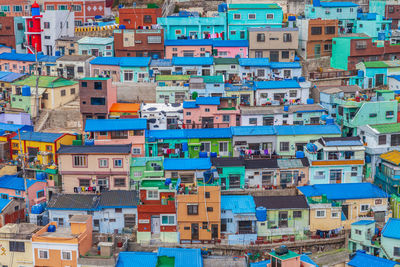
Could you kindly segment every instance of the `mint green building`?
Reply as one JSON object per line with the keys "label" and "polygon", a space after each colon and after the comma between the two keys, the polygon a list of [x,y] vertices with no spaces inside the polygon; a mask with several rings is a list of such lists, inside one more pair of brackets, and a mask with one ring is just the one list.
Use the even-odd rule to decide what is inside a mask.
{"label": "mint green building", "polygon": [[375,230],[376,224],[374,220],[361,220],[351,224],[351,234],[349,238],[348,244],[348,248],[350,252],[355,252],[358,250],[364,250],[368,254],[375,256],[379,256],[380,250],[380,244],[377,240],[373,240],[373,236],[375,235]]}
{"label": "mint green building", "polygon": [[212,158],[212,165],[217,168],[219,179],[219,184],[222,190],[244,189],[245,185],[245,163],[243,158],[235,158],[229,157],[231,158]]}
{"label": "mint green building", "polygon": [[392,21],[391,19],[387,20],[385,19],[384,15],[381,15],[373,13],[360,13],[356,22],[356,33],[362,33],[366,34],[374,39],[378,39],[378,33],[380,34],[384,34],[385,38],[386,38],[390,37],[391,33],[391,25]]}
{"label": "mint green building", "polygon": [[390,218],[387,222],[382,230],[381,235],[381,252],[380,257],[386,258],[390,260],[396,261],[400,261],[400,219],[392,218]]}
{"label": "mint green building", "polygon": [[[352,40],[359,40],[361,41],[370,39],[370,37],[350,36],[344,36],[340,37],[337,37],[332,39],[332,50],[331,63],[331,67],[336,69],[349,70],[349,58],[351,55]],[[377,47],[383,46],[383,44],[377,43]]]}
{"label": "mint green building", "polygon": [[143,179],[147,179],[160,178],[164,177],[163,164],[163,157],[159,157],[155,156],[157,157],[143,157],[133,158],[131,159],[130,174],[130,179],[136,182],[140,181]]}

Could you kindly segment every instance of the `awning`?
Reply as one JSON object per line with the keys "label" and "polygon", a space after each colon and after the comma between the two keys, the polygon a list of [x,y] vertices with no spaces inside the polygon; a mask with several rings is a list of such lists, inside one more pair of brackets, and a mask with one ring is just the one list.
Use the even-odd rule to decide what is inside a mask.
{"label": "awning", "polygon": [[255,215],[235,215],[235,218],[240,221],[257,221],[257,219]]}

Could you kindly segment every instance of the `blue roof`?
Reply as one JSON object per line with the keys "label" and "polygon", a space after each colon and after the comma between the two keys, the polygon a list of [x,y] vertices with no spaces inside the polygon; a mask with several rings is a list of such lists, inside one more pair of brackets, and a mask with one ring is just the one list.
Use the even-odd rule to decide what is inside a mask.
{"label": "blue roof", "polygon": [[269,265],[271,261],[269,260],[265,260],[263,261],[250,263],[250,267],[267,267],[268,265],[268,263]]}
{"label": "blue roof", "polygon": [[207,45],[211,46],[213,42],[212,41],[211,39],[182,39],[178,40],[165,40],[164,42],[164,46],[207,46]]}
{"label": "blue roof", "polygon": [[297,187],[306,197],[310,197],[326,195],[329,200],[359,199],[378,198],[387,198],[390,196],[388,194],[375,185],[370,183],[354,183],[332,184],[317,184],[305,186]]}
{"label": "blue roof", "polygon": [[145,130],[147,127],[147,120],[145,119],[88,119],[90,120],[86,120],[85,129],[86,132],[111,131],[128,130]]}
{"label": "blue roof", "polygon": [[239,65],[242,66],[269,66],[269,59],[267,58],[239,58]]}
{"label": "blue roof", "polygon": [[[23,178],[13,175],[5,175],[1,177],[0,178],[0,188],[10,189],[22,191],[25,191],[24,180]],[[27,188],[31,187],[34,183],[38,182],[38,180],[30,179],[26,179],[27,181]]]}
{"label": "blue roof", "polygon": [[120,61],[120,66],[123,67],[148,67],[150,63],[151,58],[149,57],[122,57]]}
{"label": "blue roof", "polygon": [[[19,61],[34,62],[36,61],[35,56],[34,54],[23,54],[15,53],[11,52],[11,53],[6,52],[0,54],[0,60],[10,60]],[[49,56],[41,54],[38,54],[37,57],[39,62],[54,62],[61,56]]]}
{"label": "blue roof", "polygon": [[146,133],[146,137],[150,138],[151,137],[159,139],[179,139],[202,138],[231,138],[232,134],[230,128],[209,128],[205,129],[185,129],[163,130],[148,130]]}
{"label": "blue roof", "polygon": [[196,100],[196,104],[199,105],[219,105],[220,103],[220,97],[197,97]]}
{"label": "blue roof", "polygon": [[301,261],[314,265],[315,267],[319,267],[318,266],[308,255],[304,254],[303,253],[300,257],[300,261]]}
{"label": "blue roof", "polygon": [[197,170],[195,169],[202,170],[206,170],[211,168],[211,163],[210,158],[165,158],[163,163],[164,169],[165,170]]}
{"label": "blue roof", "polygon": [[391,76],[387,76],[395,79],[398,81],[400,81],[400,75],[389,75]]}
{"label": "blue roof", "polygon": [[277,133],[277,135],[307,135],[311,134],[315,135],[334,134],[341,134],[341,132],[340,127],[334,124],[330,125],[282,125],[274,126]]}
{"label": "blue roof", "polygon": [[363,251],[357,251],[355,255],[347,264],[348,266],[359,267],[392,267],[397,265],[399,263],[390,260],[378,257],[377,257],[367,254]]}
{"label": "blue roof", "polygon": [[271,89],[290,88],[301,88],[301,87],[297,81],[293,80],[282,80],[280,81],[258,81],[254,82],[254,85],[255,89]]}
{"label": "blue roof", "polygon": [[234,136],[238,136],[257,135],[272,135],[276,134],[274,126],[234,126],[236,127],[231,127],[233,137]]}
{"label": "blue roof", "polygon": [[325,145],[328,146],[363,146],[363,142],[362,144],[361,140],[337,140],[333,141],[325,141]]}
{"label": "blue roof", "polygon": [[203,259],[201,255],[201,249],[199,248],[169,248],[159,247],[157,255],[159,256],[163,256],[174,257],[175,259],[175,267],[202,267],[203,265]]}
{"label": "blue roof", "polygon": [[382,230],[382,236],[385,237],[389,238],[400,239],[400,219],[396,218],[390,218]]}
{"label": "blue roof", "polygon": [[152,59],[150,65],[150,66],[159,67],[167,67],[172,66],[172,59]]}
{"label": "blue roof", "polygon": [[376,18],[378,14],[376,13],[357,13],[357,19],[360,20],[376,20]]}
{"label": "blue roof", "polygon": [[300,62],[296,61],[294,62],[272,62],[270,63],[270,67],[271,69],[288,68],[301,68]]}
{"label": "blue roof", "polygon": [[57,133],[37,132],[20,132],[20,134],[21,135],[17,135],[11,139],[16,140],[18,140],[20,136],[21,140],[33,141],[42,142],[46,142],[51,143],[56,141],[56,140],[64,135],[63,133]]}
{"label": "blue roof", "polygon": [[18,130],[23,131],[27,131],[32,132],[33,130],[33,126],[27,125],[12,124],[4,123],[0,123],[0,130],[5,131],[13,132],[17,132]]}
{"label": "blue roof", "polygon": [[13,200],[9,199],[0,199],[0,212],[2,212],[5,207]]}
{"label": "blue roof", "polygon": [[186,109],[192,108],[196,108],[200,107],[196,104],[196,101],[184,101],[183,104],[183,108]]}
{"label": "blue roof", "polygon": [[350,2],[320,2],[320,6],[325,7],[357,7],[358,5],[354,3]]}
{"label": "blue roof", "polygon": [[173,65],[178,66],[184,66],[203,65],[213,65],[213,57],[173,57],[172,62]]}
{"label": "blue roof", "polygon": [[91,63],[89,64],[98,65],[108,65],[119,66],[121,59],[121,57],[97,57],[89,62]]}
{"label": "blue roof", "polygon": [[249,44],[248,40],[214,40],[213,42],[213,46],[216,47],[248,47],[249,45]]}
{"label": "blue roof", "polygon": [[157,263],[157,254],[152,252],[120,252],[118,256],[116,267],[155,267]]}
{"label": "blue roof", "polygon": [[185,139],[187,138],[186,133],[186,131],[182,129],[172,129],[170,130],[150,130],[146,131],[146,137],[150,137],[158,139]]}
{"label": "blue roof", "polygon": [[18,79],[26,75],[27,74],[20,73],[8,72],[0,71],[0,81],[3,82],[13,82]]}
{"label": "blue roof", "polygon": [[375,223],[375,221],[373,220],[360,220],[351,224],[352,225],[369,225],[373,223]]}
{"label": "blue roof", "polygon": [[231,210],[234,214],[247,213],[255,213],[256,211],[256,206],[253,197],[249,195],[222,195],[221,198],[221,210]]}

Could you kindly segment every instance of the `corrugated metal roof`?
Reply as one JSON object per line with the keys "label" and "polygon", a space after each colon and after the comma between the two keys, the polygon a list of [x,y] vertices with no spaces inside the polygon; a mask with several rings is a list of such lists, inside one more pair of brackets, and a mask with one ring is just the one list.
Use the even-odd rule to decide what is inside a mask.
{"label": "corrugated metal roof", "polygon": [[201,251],[200,248],[193,249],[187,248],[169,248],[159,247],[157,255],[159,256],[163,256],[174,257],[175,259],[175,267],[202,267],[203,265],[203,259],[201,255]]}
{"label": "corrugated metal roof", "polygon": [[303,253],[300,257],[300,261],[302,261],[313,265],[313,267],[318,267],[318,266],[308,255],[304,254]]}
{"label": "corrugated metal roof", "polygon": [[3,82],[7,82],[11,83],[20,78],[25,76],[26,74],[21,73],[7,72],[0,72],[0,81]]}
{"label": "corrugated metal roof", "polygon": [[54,209],[65,210],[75,209],[82,210],[96,210],[98,206],[99,196],[92,194],[60,194],[52,196],[46,207],[50,210]]}
{"label": "corrugated metal roof", "polygon": [[183,104],[183,108],[186,109],[195,108],[199,108],[199,106],[197,104],[195,100],[191,100],[193,101],[184,101]]}
{"label": "corrugated metal roof", "polygon": [[[11,60],[16,61],[35,62],[36,60],[35,55],[33,54],[29,54],[9,53],[5,52],[0,54],[0,60]],[[41,54],[38,54],[37,57],[38,61],[41,62],[56,62],[57,59],[61,57],[59,56],[49,56]]]}
{"label": "corrugated metal roof", "polygon": [[121,57],[97,57],[89,62],[91,63],[89,64],[96,65],[106,65],[119,66],[121,59]]}
{"label": "corrugated metal roof", "polygon": [[172,62],[173,65],[178,66],[185,66],[204,65],[213,65],[213,57],[173,57]]}
{"label": "corrugated metal roof", "polygon": [[234,126],[236,127],[231,127],[233,137],[234,136],[238,136],[257,135],[272,135],[276,134],[276,132],[274,126]]}
{"label": "corrugated metal roof", "polygon": [[301,88],[301,87],[297,81],[293,80],[282,80],[280,81],[258,81],[254,82],[254,85],[255,89],[279,89],[284,88],[282,89],[291,88]]}
{"label": "corrugated metal roof", "polygon": [[271,69],[288,68],[301,68],[301,66],[300,62],[296,61],[297,62],[270,62],[270,67]]}
{"label": "corrugated metal roof", "polygon": [[347,263],[348,266],[357,267],[391,267],[398,266],[397,262],[367,254],[366,253],[361,251],[357,251],[355,256]]}
{"label": "corrugated metal roof", "polygon": [[136,252],[120,252],[118,255],[118,261],[117,259],[116,267],[155,267],[157,264],[157,254],[152,252],[138,252],[134,251]]}
{"label": "corrugated metal roof", "polygon": [[276,131],[277,135],[310,135],[308,134],[316,135],[320,135],[327,134],[331,135],[336,134],[340,135],[341,133],[340,127],[335,124],[330,125],[282,125],[274,126],[274,127]]}
{"label": "corrugated metal roof", "polygon": [[352,225],[368,225],[376,222],[373,220],[360,220],[351,224]]}
{"label": "corrugated metal roof", "polygon": [[400,75],[391,75],[387,77],[393,78],[398,81],[400,81]]}
{"label": "corrugated metal roof", "polygon": [[[22,191],[25,191],[24,180],[23,178],[13,175],[5,175],[1,177],[0,178],[0,188],[10,189]],[[31,186],[37,182],[44,182],[42,181],[41,181],[33,179],[26,179],[27,183],[27,188],[31,187]]]}
{"label": "corrugated metal roof", "polygon": [[159,139],[179,139],[202,138],[231,138],[232,134],[230,128],[209,128],[205,129],[185,129],[163,130],[148,130],[146,133],[146,137],[150,138],[151,137]]}
{"label": "corrugated metal roof", "polygon": [[[39,79],[39,87],[42,88],[54,88],[67,86],[71,86],[77,84],[78,82],[60,77],[50,76],[40,76]],[[36,80],[37,76],[32,75],[24,79],[14,82],[13,85],[22,86],[26,85],[31,87],[31,90],[35,88],[32,87],[36,87]]]}
{"label": "corrugated metal roof", "polygon": [[114,43],[114,38],[104,37],[106,38],[98,37],[91,37],[87,36],[78,40],[77,43],[81,45],[91,44],[98,45],[104,45],[112,43]]}
{"label": "corrugated metal roof", "polygon": [[262,67],[269,66],[269,59],[267,58],[239,58],[239,65],[242,66],[258,66]]}
{"label": "corrugated metal roof", "polygon": [[113,190],[111,191],[106,191],[101,194],[100,198],[99,207],[102,208],[115,208],[132,207],[136,207],[138,204],[138,195],[136,191],[118,190]]}
{"label": "corrugated metal roof", "polygon": [[250,267],[268,267],[271,262],[270,260],[263,260],[265,261],[254,262],[250,263]]}
{"label": "corrugated metal roof", "polygon": [[0,123],[0,130],[5,131],[13,132],[17,132],[18,130],[23,131],[27,131],[32,132],[33,130],[33,126],[27,125],[12,124],[4,123]]}
{"label": "corrugated metal roof", "polygon": [[303,162],[302,159],[277,159],[277,161],[279,168],[284,169],[301,168],[306,167]]}
{"label": "corrugated metal roof", "polygon": [[136,113],[140,110],[140,106],[142,106],[138,103],[113,103],[111,107],[110,108],[110,112],[127,112]]}
{"label": "corrugated metal roof", "polygon": [[[335,7],[333,8],[338,7],[357,7],[358,5],[352,2],[320,2],[320,6],[325,7]],[[314,6],[316,6],[315,4]]]}
{"label": "corrugated metal roof", "polygon": [[249,45],[249,44],[248,40],[213,40],[213,43],[212,43],[214,47],[248,47]]}
{"label": "corrugated metal roof", "polygon": [[214,61],[215,65],[232,65],[239,64],[239,59],[237,58],[214,58]]}
{"label": "corrugated metal roof", "polygon": [[164,46],[212,46],[213,42],[211,39],[181,39],[179,40],[165,40],[164,42]]}
{"label": "corrugated metal roof", "polygon": [[131,130],[145,130],[147,127],[147,120],[145,119],[141,119],[137,118],[139,119],[92,119],[86,120],[85,129],[86,132],[107,131]]}
{"label": "corrugated metal roof", "polygon": [[220,105],[220,97],[197,97],[196,100],[196,104],[199,105]]}
{"label": "corrugated metal roof", "polygon": [[165,158],[163,163],[164,169],[165,170],[207,170],[211,168],[211,163],[210,158]]}
{"label": "corrugated metal roof", "polygon": [[396,150],[392,150],[392,151],[387,152],[380,155],[380,158],[385,161],[387,161],[391,163],[396,165],[400,165],[400,151]]}
{"label": "corrugated metal roof", "polygon": [[249,213],[255,213],[255,210],[256,206],[253,197],[249,195],[222,195],[221,198],[221,210],[231,210],[234,214]]}
{"label": "corrugated metal roof", "polygon": [[81,145],[83,146],[69,145],[61,145],[57,152],[59,154],[130,154],[131,150],[131,144],[121,145],[123,144],[119,145],[97,145],[87,146]]}
{"label": "corrugated metal roof", "polygon": [[390,218],[382,230],[382,236],[389,238],[400,239],[400,219],[396,218]]}
{"label": "corrugated metal roof", "polygon": [[12,138],[14,140],[18,140],[19,138],[22,140],[32,141],[43,142],[52,143],[56,140],[66,134],[61,133],[56,133],[38,132],[20,132],[20,134]]}
{"label": "corrugated metal roof", "polygon": [[13,200],[11,199],[0,199],[0,211],[2,212],[5,207],[6,209],[6,206]]}
{"label": "corrugated metal roof", "polygon": [[369,126],[377,131],[378,131],[378,133],[384,134],[391,133],[395,133],[400,132],[400,123],[389,123],[391,124],[387,124],[369,125]]}
{"label": "corrugated metal roof", "polygon": [[326,195],[329,200],[357,199],[378,198],[387,198],[390,196],[378,187],[370,183],[346,183],[342,184],[319,184],[297,187],[306,197],[310,197]]}
{"label": "corrugated metal roof", "polygon": [[122,57],[120,61],[120,67],[148,67],[150,63],[151,58],[149,57]]}

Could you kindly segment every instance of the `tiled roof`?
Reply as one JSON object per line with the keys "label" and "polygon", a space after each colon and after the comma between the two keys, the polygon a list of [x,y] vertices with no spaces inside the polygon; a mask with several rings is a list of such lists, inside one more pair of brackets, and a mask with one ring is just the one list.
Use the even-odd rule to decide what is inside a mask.
{"label": "tiled roof", "polygon": [[20,139],[19,138],[22,140],[32,141],[43,142],[52,143],[54,142],[65,134],[61,133],[56,133],[38,132],[21,132],[20,135],[17,135],[11,139],[16,140]]}
{"label": "tiled roof", "polygon": [[172,62],[173,65],[178,66],[183,66],[206,65],[213,65],[213,57],[173,57]]}
{"label": "tiled roof", "polygon": [[[53,88],[58,87],[71,86],[77,84],[77,82],[75,81],[66,79],[61,77],[49,76],[40,76],[39,79],[39,87],[42,88]],[[36,85],[36,76],[32,75],[24,79],[14,82],[13,85],[22,86],[26,85],[31,87],[35,87]]]}
{"label": "tiled roof", "polygon": [[359,199],[378,198],[387,198],[390,196],[378,187],[370,183],[345,183],[343,184],[318,184],[298,187],[298,190],[303,193],[306,197],[310,197],[326,195],[329,200]]}
{"label": "tiled roof", "polygon": [[120,144],[122,145],[97,145],[87,146],[81,145],[83,146],[67,145],[61,145],[57,152],[59,154],[130,154],[131,150],[131,144],[125,144],[127,145]]}
{"label": "tiled roof", "polygon": [[374,129],[379,133],[381,134],[394,133],[400,132],[400,123],[389,123],[391,124],[387,124],[369,125],[369,126]]}
{"label": "tiled roof", "polygon": [[389,162],[396,165],[400,165],[400,151],[396,150],[392,150],[392,151],[387,152],[380,155],[380,158],[385,161]]}
{"label": "tiled roof", "polygon": [[221,198],[221,210],[231,210],[234,214],[247,213],[255,213],[255,210],[256,206],[252,196],[248,195],[222,195]]}
{"label": "tiled roof", "polygon": [[136,118],[138,119],[92,119],[86,120],[85,129],[86,132],[107,131],[131,130],[145,130],[147,127],[147,121],[146,119],[142,119]]}
{"label": "tiled roof", "polygon": [[91,194],[58,194],[60,195],[55,195],[48,201],[47,208],[51,210],[67,210],[71,209],[88,210],[96,210],[98,205],[99,200],[99,196]]}
{"label": "tiled roof", "polygon": [[99,204],[100,208],[115,208],[132,207],[136,207],[138,204],[138,196],[137,191],[116,190],[112,190],[110,191],[106,191],[101,194]]}
{"label": "tiled roof", "polygon": [[363,251],[357,251],[353,258],[347,263],[348,266],[355,267],[391,267],[398,266],[397,262],[367,254]]}
{"label": "tiled roof", "polygon": [[308,209],[309,207],[306,199],[305,196],[299,195],[297,196],[256,196],[254,197],[254,201],[257,207],[264,207],[268,210],[269,209]]}
{"label": "tiled roof", "polygon": [[163,163],[164,169],[165,170],[207,170],[211,168],[211,163],[210,158],[166,158]]}

